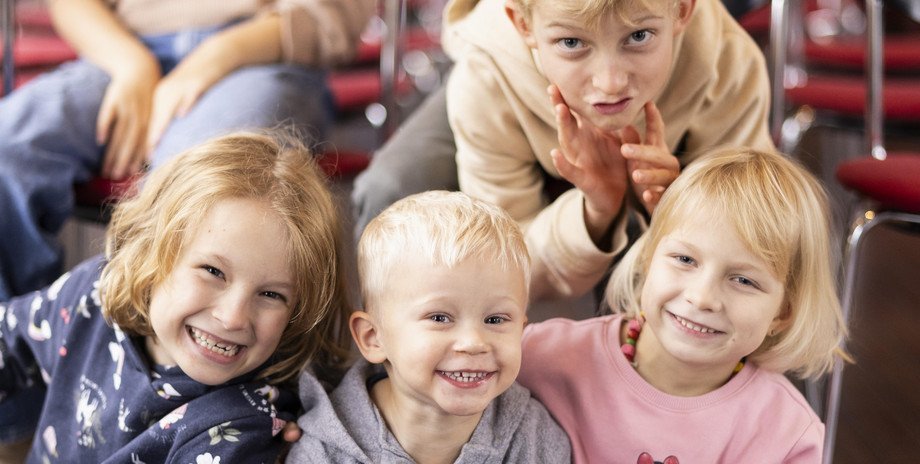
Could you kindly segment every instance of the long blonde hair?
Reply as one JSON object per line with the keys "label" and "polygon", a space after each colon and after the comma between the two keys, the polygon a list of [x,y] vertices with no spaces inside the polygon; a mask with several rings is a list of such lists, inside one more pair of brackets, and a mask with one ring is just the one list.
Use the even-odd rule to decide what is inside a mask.
{"label": "long blonde hair", "polygon": [[616,268],[607,289],[607,302],[612,311],[635,315],[641,306],[641,293],[654,251],[662,239],[692,215],[714,213],[726,217],[745,244],[753,253],[771,265],[773,272],[783,280],[789,325],[778,333],[767,337],[748,359],[766,369],[778,372],[791,372],[803,378],[818,376],[830,370],[837,355],[847,358],[847,354],[838,348],[847,335],[836,290],[837,253],[831,245],[827,197],[822,185],[804,167],[780,154],[761,152],[751,149],[724,149],[704,156],[692,163],[665,192],[653,215],[649,230],[636,242]]}
{"label": "long blonde hair", "polygon": [[106,238],[106,256],[108,261],[101,278],[103,315],[128,333],[140,336],[153,336],[149,315],[151,290],[171,272],[190,235],[213,205],[224,198],[258,199],[265,202],[282,220],[287,232],[291,271],[295,279],[295,296],[292,306],[291,323],[286,326],[271,362],[258,376],[272,383],[291,382],[307,364],[313,362],[318,375],[335,372],[347,357],[350,340],[345,322],[350,309],[341,257],[342,235],[338,211],[323,175],[309,151],[293,137],[276,134],[237,133],[212,140],[177,156],[150,174],[137,194],[118,203],[114,210]]}

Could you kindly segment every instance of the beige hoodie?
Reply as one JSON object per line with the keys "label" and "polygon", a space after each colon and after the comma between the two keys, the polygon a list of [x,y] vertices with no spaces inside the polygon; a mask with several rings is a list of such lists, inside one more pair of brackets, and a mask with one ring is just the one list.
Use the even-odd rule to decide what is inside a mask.
{"label": "beige hoodie", "polygon": [[[451,0],[444,11],[443,47],[455,62],[447,87],[448,114],[457,145],[458,174],[461,191],[504,207],[524,228],[534,267],[531,289],[533,298],[583,295],[598,283],[612,264],[614,257],[627,246],[625,211],[615,222],[612,252],[599,251],[588,235],[583,218],[583,195],[574,187],[550,203],[543,193],[544,179],[541,170],[559,178],[549,154],[558,145],[555,121],[546,91],[549,82],[543,75],[533,53],[523,41],[504,11],[505,0]],[[671,78],[655,101],[665,122],[665,140],[673,153],[683,141],[680,159],[683,166],[707,150],[720,145],[745,145],[764,150],[775,150],[768,133],[769,83],[764,58],[756,44],[730,16],[718,0],[698,0],[686,30],[675,41]],[[644,116],[642,112],[634,124],[643,132]]]}

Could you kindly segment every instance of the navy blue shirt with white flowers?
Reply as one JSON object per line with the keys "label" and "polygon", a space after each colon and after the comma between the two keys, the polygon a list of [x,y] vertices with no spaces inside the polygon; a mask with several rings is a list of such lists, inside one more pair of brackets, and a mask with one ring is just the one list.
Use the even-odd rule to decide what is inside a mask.
{"label": "navy blue shirt with white flowers", "polygon": [[143,351],[143,342],[106,323],[100,311],[99,277],[105,262],[100,256],[81,264],[46,289],[0,304],[0,401],[15,401],[23,389],[48,387],[44,405],[34,404],[36,408],[44,407],[28,462],[51,462],[188,463],[200,464],[274,462],[284,445],[278,434],[286,422],[279,416],[279,409],[294,413],[298,404],[293,394],[254,380],[251,374],[218,386],[207,386],[193,380],[177,367],[150,365]]}

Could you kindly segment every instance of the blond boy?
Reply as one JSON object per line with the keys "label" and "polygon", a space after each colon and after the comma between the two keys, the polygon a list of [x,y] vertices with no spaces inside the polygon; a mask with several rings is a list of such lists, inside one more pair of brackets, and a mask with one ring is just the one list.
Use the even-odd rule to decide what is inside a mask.
{"label": "blond boy", "polygon": [[501,209],[461,194],[440,191],[413,195],[394,204],[368,225],[359,244],[358,265],[365,310],[353,313],[350,320],[351,333],[364,359],[353,367],[327,401],[311,393],[322,388],[307,375],[300,386],[307,413],[298,420],[304,434],[291,451],[288,462],[406,462],[429,463],[534,462],[569,462],[571,450],[567,436],[528,391],[515,383],[521,361],[521,337],[525,322],[530,261],[519,227]]}
{"label": "blond boy", "polygon": [[[443,45],[455,62],[446,90],[446,109],[431,104],[421,108],[423,124],[412,124],[376,155],[372,166],[356,181],[354,199],[362,215],[374,215],[373,202],[395,197],[389,190],[414,188],[416,178],[439,173],[456,158],[456,178],[462,191],[503,207],[522,226],[533,260],[532,299],[582,295],[598,284],[628,242],[624,229],[634,212],[649,212],[680,169],[706,150],[719,145],[744,145],[767,151],[774,149],[768,134],[769,86],[763,54],[717,0],[453,0],[445,7]],[[451,129],[435,130],[448,117]],[[456,144],[443,151],[445,138]],[[561,179],[571,184],[555,188]]]}

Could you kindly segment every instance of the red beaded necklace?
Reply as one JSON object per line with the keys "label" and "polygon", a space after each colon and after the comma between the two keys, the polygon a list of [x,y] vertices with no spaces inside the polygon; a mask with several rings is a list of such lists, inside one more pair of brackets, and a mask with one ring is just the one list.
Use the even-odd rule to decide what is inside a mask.
{"label": "red beaded necklace", "polygon": [[[642,326],[644,321],[644,313],[640,312],[638,316],[628,321],[627,326],[626,342],[621,345],[621,351],[633,367],[637,369],[637,364],[635,360],[636,350],[636,343],[642,330]],[[740,372],[746,362],[746,358],[742,358],[735,367],[732,373],[732,376]]]}

